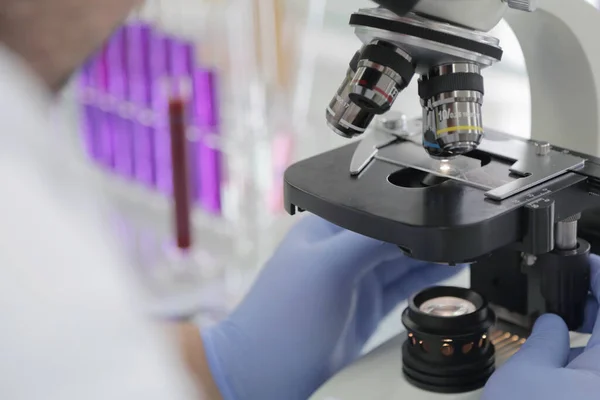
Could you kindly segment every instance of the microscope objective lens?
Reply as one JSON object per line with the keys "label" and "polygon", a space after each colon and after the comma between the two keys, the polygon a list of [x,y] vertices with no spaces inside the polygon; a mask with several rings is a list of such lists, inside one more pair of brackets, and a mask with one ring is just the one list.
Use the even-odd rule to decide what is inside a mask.
{"label": "microscope objective lens", "polygon": [[369,44],[356,53],[350,64],[345,78],[328,107],[326,117],[328,126],[339,135],[347,138],[351,138],[362,135],[366,130],[376,115],[382,115],[390,110],[397,97],[409,84],[414,76],[415,70],[411,57],[394,45],[378,40]]}
{"label": "microscope objective lens", "polygon": [[483,78],[480,74],[480,69],[477,65],[468,63],[457,63],[434,67],[419,80],[419,94],[423,108],[423,114],[425,123],[423,127],[423,147],[434,159],[451,159],[476,149],[482,140],[484,132],[482,117],[482,109],[484,89]]}

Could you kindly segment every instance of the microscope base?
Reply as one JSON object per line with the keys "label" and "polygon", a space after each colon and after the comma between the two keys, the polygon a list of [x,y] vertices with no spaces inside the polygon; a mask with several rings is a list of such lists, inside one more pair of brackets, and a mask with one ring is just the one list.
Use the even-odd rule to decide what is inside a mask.
{"label": "microscope base", "polygon": [[[405,334],[400,334],[372,351],[339,373],[316,392],[309,400],[385,400],[400,399],[423,400],[480,400],[482,390],[459,394],[444,394],[425,391],[411,385],[405,378],[402,372],[402,345],[405,339]],[[589,335],[571,334],[571,341],[572,347],[585,346]]]}

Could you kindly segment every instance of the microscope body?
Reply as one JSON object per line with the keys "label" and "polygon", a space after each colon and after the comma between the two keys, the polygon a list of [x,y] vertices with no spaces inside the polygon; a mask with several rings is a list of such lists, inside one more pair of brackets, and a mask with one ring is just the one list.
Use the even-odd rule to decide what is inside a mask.
{"label": "microscope body", "polygon": [[[480,231],[470,239],[468,229],[460,230],[461,219],[447,217],[470,212],[455,205],[449,208],[418,205],[422,219],[402,218],[395,220],[407,228],[381,239],[398,243],[412,257],[435,262],[477,262],[473,269],[472,286],[490,297],[502,318],[530,328],[537,315],[550,311],[561,315],[572,330],[581,324],[589,277],[585,267],[590,245],[577,239],[578,221],[585,206],[572,208],[571,214],[563,209],[556,210],[557,202],[549,198],[521,207],[539,196],[528,192],[525,200],[518,197],[532,187],[539,191],[551,178],[583,169],[588,156],[582,153],[575,159],[565,153],[582,148],[567,133],[567,146],[559,151],[555,148],[566,141],[517,144],[516,140],[493,139],[484,127],[483,111],[484,83],[481,71],[500,61],[503,53],[497,39],[475,28],[491,29],[505,14],[522,42],[531,78],[533,122],[532,137],[549,136],[556,140],[556,130],[566,123],[586,129],[598,141],[597,112],[582,118],[580,112],[570,112],[559,99],[565,97],[563,93],[548,93],[548,87],[565,87],[556,83],[556,75],[565,62],[557,62],[568,45],[583,38],[573,30],[568,36],[562,32],[575,22],[563,15],[590,14],[597,18],[596,10],[581,1],[566,7],[554,0],[546,0],[535,13],[535,4],[527,0],[392,1],[380,0],[381,8],[361,10],[351,16],[350,22],[363,44],[350,63],[346,78],[327,110],[327,124],[339,135],[350,138],[372,132],[358,147],[352,158],[349,174],[361,181],[376,179],[363,177],[376,149],[382,161],[427,173],[439,180],[450,174],[453,181],[487,190],[483,200],[499,204],[478,204],[485,218],[469,222]],[[385,127],[387,116],[399,92],[409,85],[414,75],[419,75],[419,97],[424,112],[418,127]],[[507,203],[524,214],[512,235],[507,231],[494,238],[500,219],[495,216]],[[459,194],[446,194],[429,186],[424,202],[437,196],[447,202],[471,205]],[[580,55],[569,60],[582,70],[594,70],[590,49],[584,48]],[[418,251],[419,244],[408,245],[396,238],[405,236],[428,243],[425,250]],[[429,157],[412,155],[419,149],[405,142],[414,142],[417,137]],[[488,177],[497,175],[498,181],[492,182],[481,176],[474,177],[473,168],[481,168]],[[563,123],[545,124],[538,120],[558,119],[548,115],[554,109]],[[596,100],[590,102],[597,108],[598,102],[596,85],[588,89],[585,93]],[[414,233],[429,225],[434,227],[421,236]],[[551,51],[545,47],[558,36],[558,40]],[[393,173],[388,180],[393,186],[399,178]],[[531,30],[527,31],[523,21],[531,19]],[[523,296],[508,295],[518,287]],[[364,222],[358,232],[369,234]],[[582,268],[569,268],[575,261],[582,264]],[[411,210],[398,208],[396,212],[410,214]],[[374,119],[385,124],[373,128]],[[404,193],[401,198],[408,200],[412,194]],[[444,238],[440,231],[454,233]],[[565,18],[562,24],[556,23],[556,18]],[[555,28],[548,28],[548,21],[554,22]],[[596,82],[588,72],[584,77]],[[564,43],[566,35],[572,43]]]}
{"label": "microscope body", "polygon": [[[450,22],[456,25],[483,32],[487,32],[494,28],[502,19],[509,8],[509,3],[503,0],[452,0],[454,1],[437,0],[403,1],[401,0],[374,0],[383,7],[399,15],[403,15],[409,11],[436,19]],[[533,5],[528,1],[512,3],[513,7],[521,6],[521,9],[528,9]]]}
{"label": "microscope body", "polygon": [[[584,1],[540,0],[538,9],[530,14],[530,1],[474,0],[439,1],[423,0],[404,10],[370,9],[355,12],[350,21],[363,45],[350,64],[345,81],[327,110],[327,122],[338,134],[350,138],[364,135],[362,140],[300,162],[290,167],[285,176],[285,200],[288,213],[307,210],[347,229],[397,245],[413,258],[440,263],[471,263],[471,287],[487,299],[497,318],[498,340],[523,338],[510,343],[518,347],[539,315],[550,311],[561,315],[573,330],[581,324],[589,283],[589,255],[600,236],[596,217],[600,204],[600,110],[600,55],[594,42],[600,30],[600,13]],[[480,71],[502,60],[502,50],[497,39],[486,33],[504,16],[522,46],[530,81],[532,121],[531,141],[484,129],[483,108],[484,86]],[[405,380],[401,372],[404,336],[391,341],[346,370],[315,395],[314,399],[394,398],[398,393],[409,394],[409,398],[434,398],[439,395],[421,391]],[[389,112],[397,94],[410,84],[413,75],[419,75],[419,91],[423,117],[409,121]],[[374,387],[382,376],[389,375],[394,391]],[[496,356],[498,364],[515,352],[513,346]],[[478,398],[477,392],[450,398]],[[381,375],[378,368],[396,369]],[[380,0],[382,7],[395,2]],[[370,394],[359,388],[367,386]]]}

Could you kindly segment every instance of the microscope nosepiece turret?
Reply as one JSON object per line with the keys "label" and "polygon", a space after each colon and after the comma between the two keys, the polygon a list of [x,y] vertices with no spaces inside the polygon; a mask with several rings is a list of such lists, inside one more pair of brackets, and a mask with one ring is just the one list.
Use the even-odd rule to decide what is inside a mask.
{"label": "microscope nosepiece turret", "polygon": [[[430,156],[437,159],[450,159],[476,149],[484,134],[481,108],[483,103],[484,83],[478,64],[466,62],[456,62],[434,66],[421,76],[419,83],[419,94],[423,111],[423,146]],[[385,114],[390,110],[399,93],[409,85],[415,73],[411,57],[400,48],[380,40],[376,40],[356,53],[350,64],[343,82],[327,109],[326,117],[329,127],[338,134],[346,138],[352,138],[362,135],[376,116]]]}
{"label": "microscope nosepiece turret", "polygon": [[327,109],[327,124],[338,134],[349,139],[363,134],[376,116],[380,116],[390,111],[399,94],[407,88],[415,75],[419,75],[418,91],[423,114],[422,133],[422,145],[426,153],[434,159],[449,160],[473,151],[480,145],[484,135],[482,112],[484,92],[484,81],[481,71],[501,60],[503,53],[497,38],[487,33],[414,13],[399,15],[383,8],[359,10],[351,16],[350,23],[363,46],[355,55],[348,69],[342,85]]}

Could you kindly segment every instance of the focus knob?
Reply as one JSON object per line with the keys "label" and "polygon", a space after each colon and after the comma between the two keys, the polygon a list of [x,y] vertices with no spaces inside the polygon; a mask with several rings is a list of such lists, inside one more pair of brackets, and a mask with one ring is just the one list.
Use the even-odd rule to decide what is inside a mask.
{"label": "focus knob", "polygon": [[505,0],[510,8],[523,11],[532,12],[536,10],[537,8],[537,0]]}

